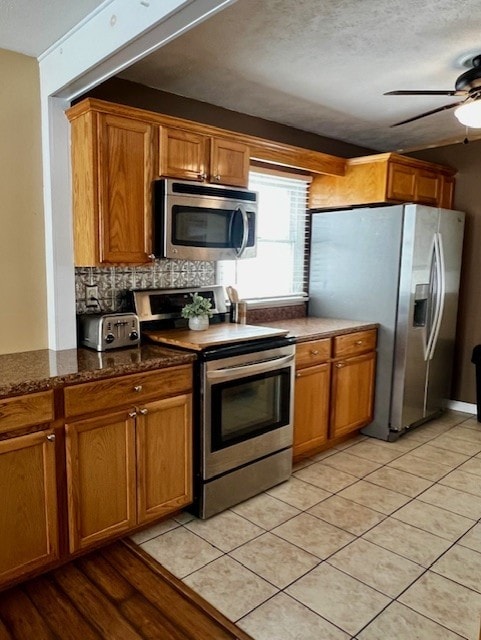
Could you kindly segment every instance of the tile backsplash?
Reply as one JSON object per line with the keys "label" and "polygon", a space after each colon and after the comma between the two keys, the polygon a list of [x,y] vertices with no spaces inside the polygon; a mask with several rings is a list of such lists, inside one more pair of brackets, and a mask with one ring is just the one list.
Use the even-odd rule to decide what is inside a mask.
{"label": "tile backsplash", "polygon": [[[156,260],[152,265],[145,265],[133,267],[125,266],[99,267],[76,267],[75,272],[75,284],[76,310],[77,314],[86,313],[109,312],[120,312],[128,310],[128,291],[135,289],[197,287],[215,285],[215,263],[206,261],[174,260]],[[99,294],[97,306],[86,307],[86,286],[97,286]]]}

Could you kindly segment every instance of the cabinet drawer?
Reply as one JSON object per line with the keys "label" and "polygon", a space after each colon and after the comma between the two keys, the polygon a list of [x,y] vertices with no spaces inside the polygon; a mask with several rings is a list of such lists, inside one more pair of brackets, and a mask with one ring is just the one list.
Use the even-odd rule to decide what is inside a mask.
{"label": "cabinet drawer", "polygon": [[160,398],[180,393],[189,392],[192,388],[192,365],[182,365],[152,372],[135,374],[67,387],[64,391],[65,411],[65,416],[75,416],[121,406],[137,405],[152,397]]}
{"label": "cabinet drawer", "polygon": [[314,365],[315,364],[324,362],[330,358],[331,352],[331,340],[329,337],[324,339],[316,340],[300,343],[296,345],[296,367],[300,368]]}
{"label": "cabinet drawer", "polygon": [[376,336],[377,332],[374,328],[373,330],[361,331],[338,336],[334,338],[334,357],[336,358],[350,356],[359,354],[376,349]]}
{"label": "cabinet drawer", "polygon": [[53,390],[36,393],[5,399],[0,399],[0,433],[19,428],[50,422],[54,419]]}

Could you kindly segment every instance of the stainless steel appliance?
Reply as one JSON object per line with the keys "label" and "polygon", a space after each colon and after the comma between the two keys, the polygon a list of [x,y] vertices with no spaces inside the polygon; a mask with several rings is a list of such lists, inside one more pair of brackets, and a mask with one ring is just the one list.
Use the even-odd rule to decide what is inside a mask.
{"label": "stainless steel appliance", "polygon": [[154,253],[156,257],[199,260],[224,260],[256,257],[256,235],[257,193],[246,189],[167,179],[154,181]]}
{"label": "stainless steel appliance", "polygon": [[292,469],[294,364],[295,350],[293,339],[285,337],[286,331],[224,322],[228,318],[224,287],[216,287],[195,289],[211,300],[216,311],[208,331],[187,331],[180,313],[182,307],[189,299],[193,289],[146,291],[134,292],[135,305],[140,317],[142,331],[157,343],[195,349],[197,356],[194,384],[195,467],[195,513],[202,518],[207,518],[264,490],[288,479]]}
{"label": "stainless steel appliance", "polygon": [[425,421],[441,411],[445,399],[449,397],[456,322],[464,223],[464,213],[418,205],[401,205],[314,212],[312,218],[309,315],[380,322],[374,421],[362,431],[366,434],[386,440],[394,440],[407,429]]}
{"label": "stainless steel appliance", "polygon": [[102,351],[137,345],[140,341],[139,317],[134,313],[89,314],[82,315],[78,317],[79,338],[79,344],[94,349],[98,351]]}

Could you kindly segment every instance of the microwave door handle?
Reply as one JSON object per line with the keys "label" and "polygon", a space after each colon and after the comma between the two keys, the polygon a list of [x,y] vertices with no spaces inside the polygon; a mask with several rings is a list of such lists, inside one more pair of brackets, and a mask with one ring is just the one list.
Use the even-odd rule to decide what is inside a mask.
{"label": "microwave door handle", "polygon": [[240,247],[236,251],[236,257],[241,258],[246,248],[248,240],[248,234],[249,230],[248,225],[249,224],[248,219],[247,212],[243,204],[239,203],[234,213],[235,214],[238,210],[241,214],[242,218],[243,230],[242,239]]}

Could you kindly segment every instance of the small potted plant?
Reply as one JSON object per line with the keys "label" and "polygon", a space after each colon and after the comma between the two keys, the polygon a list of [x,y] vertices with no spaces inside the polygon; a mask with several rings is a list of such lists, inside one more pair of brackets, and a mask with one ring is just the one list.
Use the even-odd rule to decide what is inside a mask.
{"label": "small potted plant", "polygon": [[190,330],[203,330],[208,328],[209,324],[209,319],[212,315],[212,311],[211,309],[212,305],[210,300],[195,292],[192,295],[192,302],[185,305],[181,312],[182,317],[188,318],[188,325]]}

